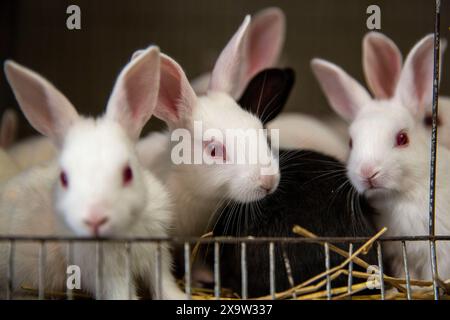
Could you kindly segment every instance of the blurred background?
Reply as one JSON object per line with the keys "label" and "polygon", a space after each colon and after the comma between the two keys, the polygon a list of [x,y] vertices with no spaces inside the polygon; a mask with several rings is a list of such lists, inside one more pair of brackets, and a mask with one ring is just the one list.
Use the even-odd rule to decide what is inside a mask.
{"label": "blurred background", "polygon": [[[269,6],[279,6],[287,16],[287,37],[280,65],[293,67],[297,73],[297,82],[287,107],[287,111],[297,111],[319,116],[332,115],[309,67],[309,60],[314,57],[321,57],[334,62],[341,66],[357,79],[363,81],[361,58],[361,39],[366,32],[367,6],[375,4],[381,7],[381,31],[393,39],[405,55],[416,42],[434,29],[434,0],[264,0],[96,0],[2,0],[0,4],[0,61],[11,58],[45,76],[65,94],[82,114],[96,115],[102,112],[117,75],[135,50],[154,43],[180,63],[191,79],[212,68],[219,53],[236,30],[246,14],[255,12]],[[0,77],[0,114],[7,107],[18,108],[2,71]],[[71,3],[81,7],[81,30],[67,30],[66,25],[66,9]],[[450,40],[450,0],[442,0],[441,36]],[[450,57],[447,51],[444,61],[441,93],[450,95],[450,78],[445,72],[448,68],[445,63]],[[19,137],[23,137],[35,133],[20,113]],[[146,127],[146,131],[162,128],[162,123],[155,118]]]}

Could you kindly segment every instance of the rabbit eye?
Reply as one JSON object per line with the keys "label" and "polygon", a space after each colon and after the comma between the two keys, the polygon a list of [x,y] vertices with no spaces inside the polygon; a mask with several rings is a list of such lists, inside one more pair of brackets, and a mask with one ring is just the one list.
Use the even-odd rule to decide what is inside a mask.
{"label": "rabbit eye", "polygon": [[349,140],[349,147],[351,150],[353,146],[353,142],[351,138]]}
{"label": "rabbit eye", "polygon": [[217,141],[210,141],[212,142],[207,142],[205,145],[205,151],[211,158],[220,159],[226,159],[226,153],[225,146],[221,143]]}
{"label": "rabbit eye", "polygon": [[67,189],[68,185],[68,181],[67,174],[63,171],[61,171],[60,176],[60,180],[61,184],[63,187],[63,188]]}
{"label": "rabbit eye", "polygon": [[123,183],[125,186],[131,183],[131,182],[133,178],[133,172],[130,166],[128,165],[124,168],[123,173]]}
{"label": "rabbit eye", "polygon": [[396,146],[399,147],[403,147],[408,145],[409,143],[409,138],[407,133],[403,131],[402,131],[398,133],[396,139]]}
{"label": "rabbit eye", "polygon": [[[433,119],[432,115],[430,113],[428,116],[427,114],[425,118],[424,119],[424,124],[428,127],[432,127]],[[441,125],[441,121],[439,117],[437,117],[437,126],[440,126]]]}

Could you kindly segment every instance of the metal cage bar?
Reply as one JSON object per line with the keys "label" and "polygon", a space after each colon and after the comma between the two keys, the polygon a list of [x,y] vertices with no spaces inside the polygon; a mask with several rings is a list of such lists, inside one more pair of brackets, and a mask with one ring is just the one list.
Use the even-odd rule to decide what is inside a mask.
{"label": "metal cage bar", "polygon": [[269,270],[270,276],[269,274],[270,280],[270,294],[273,300],[275,300],[276,287],[275,286],[275,268],[274,249],[274,244],[275,243],[271,242],[269,244]]}
{"label": "metal cage bar", "polygon": [[[284,263],[288,279],[290,287],[292,288],[295,286],[295,282],[293,277],[292,270],[290,263],[289,258],[286,253],[282,245],[281,244],[281,249]],[[293,291],[292,295],[293,299],[296,299],[297,297],[295,291]]]}
{"label": "metal cage bar", "polygon": [[184,252],[185,282],[185,292],[189,301],[192,299],[191,276],[190,253],[190,243],[185,241],[184,246]]}
{"label": "metal cage bar", "polygon": [[158,300],[162,299],[163,295],[162,294],[162,264],[161,243],[157,241],[156,245],[155,258],[156,262],[155,267],[155,283],[154,281],[155,287],[156,299]]}
{"label": "metal cage bar", "polygon": [[40,243],[39,241],[39,249],[38,270],[38,299],[42,301],[45,297],[45,280],[46,258],[46,243],[45,241],[41,241]]}
{"label": "metal cage bar", "polygon": [[381,296],[381,300],[385,300],[385,292],[384,273],[383,259],[381,243],[379,242],[377,242],[377,253],[379,272],[379,277]]}
{"label": "metal cage bar", "polygon": [[241,291],[242,299],[247,299],[248,297],[248,283],[247,264],[247,258],[246,254],[247,252],[246,248],[246,243],[241,243],[241,277],[242,287]]}
{"label": "metal cage bar", "polygon": [[[430,178],[429,199],[429,232],[430,236],[435,236],[436,200],[436,180],[438,129],[437,122],[439,109],[438,100],[439,89],[440,43],[440,17],[441,1],[437,0],[435,2],[435,15],[434,38],[434,66],[433,89],[432,121],[431,146]],[[433,279],[434,296],[437,301],[439,298],[439,292],[437,283],[438,271],[434,240],[430,240],[430,250],[432,274]]]}
{"label": "metal cage bar", "polygon": [[402,241],[402,253],[404,266],[406,282],[407,295],[407,299],[410,300],[412,299],[411,292],[410,276],[408,263],[407,254],[407,250],[405,241]]}
{"label": "metal cage bar", "polygon": [[[73,243],[72,241],[68,241],[66,244],[66,254],[67,264],[68,266],[73,264],[74,262],[74,254]],[[72,287],[66,284],[66,296],[68,300],[73,300],[73,292]]]}
{"label": "metal cage bar", "polygon": [[[347,290],[350,295],[352,291],[353,279],[353,274],[352,276],[353,270],[353,260],[351,260],[348,265],[348,290]],[[349,246],[349,256],[352,256],[353,252],[353,243],[350,243]]]}
{"label": "metal cage bar", "polygon": [[218,301],[219,300],[221,295],[220,270],[220,247],[218,242],[214,242],[214,291],[215,297]]}
{"label": "metal cage bar", "polygon": [[128,299],[130,300],[133,296],[134,292],[133,291],[132,280],[133,282],[131,267],[132,269],[131,262],[131,248],[132,244],[130,242],[126,242],[125,245],[125,267],[126,277],[128,285]]}
{"label": "metal cage bar", "polygon": [[330,300],[331,300],[332,293],[331,290],[331,280],[329,272],[330,270],[330,258],[329,245],[327,241],[324,245],[325,259],[325,265],[327,274],[326,277],[326,285],[327,299]]}
{"label": "metal cage bar", "polygon": [[7,276],[7,282],[6,295],[6,299],[9,300],[13,299],[14,293],[14,267],[15,247],[15,241],[14,240],[10,241],[9,240],[8,257]]}
{"label": "metal cage bar", "polygon": [[97,242],[95,243],[96,255],[96,262],[95,283],[95,294],[97,299],[103,299],[103,243],[101,242]]}

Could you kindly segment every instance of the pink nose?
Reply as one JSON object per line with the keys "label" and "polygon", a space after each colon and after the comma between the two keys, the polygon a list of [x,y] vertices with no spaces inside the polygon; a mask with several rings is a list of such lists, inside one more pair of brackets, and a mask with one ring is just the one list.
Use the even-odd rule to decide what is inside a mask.
{"label": "pink nose", "polygon": [[361,177],[365,179],[370,186],[373,187],[376,179],[380,172],[376,167],[372,166],[362,166],[361,169]]}
{"label": "pink nose", "polygon": [[95,235],[98,235],[100,227],[108,222],[109,218],[107,216],[101,215],[96,215],[92,214],[94,215],[90,215],[88,219],[84,220],[84,223],[92,230]]}
{"label": "pink nose", "polygon": [[268,193],[272,192],[275,187],[276,187],[277,181],[277,176],[275,175],[261,175],[260,180],[260,187],[266,191]]}

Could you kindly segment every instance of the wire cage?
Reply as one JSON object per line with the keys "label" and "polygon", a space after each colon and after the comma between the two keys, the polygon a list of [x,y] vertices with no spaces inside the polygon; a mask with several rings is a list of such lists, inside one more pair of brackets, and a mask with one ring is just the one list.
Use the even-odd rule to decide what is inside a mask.
{"label": "wire cage", "polygon": [[[354,272],[354,265],[367,266],[360,256],[366,248],[373,246],[376,251],[378,272],[374,274],[380,291],[375,297],[382,300],[399,297],[409,299],[424,298],[444,299],[448,284],[439,279],[436,249],[436,243],[442,241],[450,241],[450,235],[435,235],[435,226],[436,166],[438,133],[437,129],[438,109],[440,42],[440,16],[441,0],[436,0],[434,39],[434,72],[432,118],[430,179],[429,190],[429,234],[420,236],[396,237],[382,237],[383,229],[372,238],[353,238],[323,237],[312,235],[299,227],[301,237],[283,238],[229,238],[225,237],[187,238],[160,238],[92,239],[69,237],[0,236],[0,244],[7,244],[6,299],[14,299],[14,264],[16,245],[23,243],[33,243],[38,245],[38,258],[37,262],[38,288],[25,288],[32,296],[42,299],[53,297],[75,299],[83,296],[68,287],[66,292],[54,293],[46,292],[45,285],[48,276],[45,272],[47,249],[48,244],[56,242],[66,246],[66,258],[69,265],[73,258],[73,247],[75,243],[89,242],[95,244],[96,252],[95,289],[97,298],[101,298],[103,282],[102,272],[104,243],[115,242],[124,244],[128,279],[131,284],[130,257],[132,246],[137,243],[145,243],[149,245],[156,245],[156,267],[155,274],[156,298],[162,297],[162,285],[161,278],[162,264],[161,246],[165,244],[182,246],[184,255],[184,279],[182,284],[188,299],[248,299],[248,273],[252,271],[247,269],[247,245],[257,243],[266,246],[269,254],[269,274],[264,276],[269,277],[270,289],[269,295],[261,298],[272,299],[314,299],[340,299],[352,297],[352,294],[365,289],[369,275]],[[292,289],[282,292],[276,292],[275,246],[288,243],[320,243],[324,251],[324,272],[300,284],[292,283]],[[221,268],[220,253],[220,245],[229,243],[240,245],[241,289],[237,296],[224,296],[220,279]],[[214,286],[210,292],[198,293],[192,285],[192,252],[200,244],[212,245]],[[409,272],[408,245],[420,241],[428,242],[430,253],[432,280],[412,279]],[[405,279],[399,279],[388,276],[385,272],[385,266],[383,262],[383,245],[394,242],[401,245]],[[432,295],[413,294],[412,286],[432,286]],[[345,258],[340,266],[330,266],[330,254],[331,250]],[[343,275],[347,277],[347,287],[333,288],[333,278]],[[398,294],[388,294],[388,285],[397,288]],[[337,245],[346,246],[349,250],[342,250]],[[289,261],[285,260],[286,266],[289,270]],[[132,297],[131,288],[128,297]],[[361,284],[357,279],[364,279]]]}

